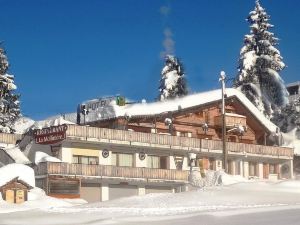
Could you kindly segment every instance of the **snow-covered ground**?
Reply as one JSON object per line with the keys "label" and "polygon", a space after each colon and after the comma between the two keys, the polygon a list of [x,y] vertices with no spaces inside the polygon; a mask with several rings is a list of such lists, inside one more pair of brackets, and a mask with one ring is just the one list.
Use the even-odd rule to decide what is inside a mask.
{"label": "snow-covered ground", "polygon": [[[265,214],[269,222],[271,219],[273,225],[282,224],[299,224],[300,218],[300,181],[282,181],[278,182],[256,181],[233,183],[239,180],[227,175],[223,180],[235,184],[209,187],[181,193],[150,194],[143,196],[137,196],[109,201],[90,204],[83,204],[75,206],[73,204],[80,204],[79,200],[70,202],[45,196],[36,191],[36,197],[21,205],[15,206],[0,200],[0,224],[4,224],[8,225],[13,224],[61,224],[160,224],[181,224],[185,223],[190,224],[244,224],[246,216],[252,214],[253,220],[263,219]],[[286,220],[282,223],[283,219],[282,215],[292,215],[288,217],[291,221]],[[249,222],[245,224],[268,224],[270,222],[253,223]],[[235,217],[235,223],[230,223],[230,217]],[[269,217],[274,215],[274,221]],[[19,210],[27,210],[22,212]]]}

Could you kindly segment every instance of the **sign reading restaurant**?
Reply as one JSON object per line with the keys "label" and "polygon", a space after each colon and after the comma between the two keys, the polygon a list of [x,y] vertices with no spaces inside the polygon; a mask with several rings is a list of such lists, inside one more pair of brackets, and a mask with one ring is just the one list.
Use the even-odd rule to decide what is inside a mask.
{"label": "sign reading restaurant", "polygon": [[35,143],[38,144],[53,144],[61,141],[65,139],[66,139],[66,135],[67,125],[60,125],[58,126],[54,126],[46,128],[40,129],[34,131]]}

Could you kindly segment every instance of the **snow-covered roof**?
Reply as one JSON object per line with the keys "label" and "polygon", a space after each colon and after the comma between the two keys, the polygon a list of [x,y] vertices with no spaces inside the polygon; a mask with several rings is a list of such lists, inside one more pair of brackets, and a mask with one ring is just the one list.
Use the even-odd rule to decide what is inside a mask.
{"label": "snow-covered roof", "polygon": [[27,117],[20,117],[14,124],[13,128],[15,129],[15,133],[19,134],[23,134],[27,132],[29,128],[33,125],[35,121]]}
{"label": "snow-covered roof", "polygon": [[299,86],[300,86],[300,81],[297,81],[292,83],[286,84],[286,87]]}
{"label": "snow-covered roof", "polygon": [[55,157],[53,157],[44,152],[37,151],[35,154],[35,163],[36,165],[40,163],[41,162],[61,162],[61,160]]}
{"label": "snow-covered roof", "polygon": [[71,112],[73,113],[67,113],[56,115],[50,117],[45,119],[46,120],[53,120],[61,118],[65,120],[70,122],[75,123],[77,122],[77,113],[75,112]]}
{"label": "snow-covered roof", "polygon": [[16,162],[14,163],[25,164],[30,164],[31,162],[24,154],[20,149],[18,146],[13,146],[15,147],[11,147],[3,148],[3,150]]}
{"label": "snow-covered roof", "polygon": [[73,124],[75,123],[66,120],[61,117],[59,117],[57,118],[44,120],[40,121],[36,121],[33,125],[33,126],[29,128],[33,129],[41,129],[46,127],[57,126],[65,124]]}
{"label": "snow-covered roof", "polygon": [[19,177],[18,179],[23,181],[30,185],[30,186],[35,187],[35,180],[34,171],[31,167],[21,164],[13,163],[15,164],[9,164],[0,168],[0,186],[2,186],[12,180],[17,177]]}
{"label": "snow-covered roof", "polygon": [[[161,101],[163,102],[144,103],[140,103],[129,105],[122,106],[114,105],[113,106],[114,115],[112,115],[108,118],[98,118],[98,120],[108,119],[113,118],[125,116],[130,117],[138,116],[153,115],[160,114],[166,112],[172,112],[184,109],[202,105],[206,104],[211,102],[220,101],[222,97],[221,88],[216,90],[193,94],[183,97],[171,100]],[[271,132],[275,132],[278,127],[269,120],[249,101],[247,97],[238,90],[229,87],[226,91],[227,97],[235,97],[240,100],[241,103],[252,113],[255,118]]]}

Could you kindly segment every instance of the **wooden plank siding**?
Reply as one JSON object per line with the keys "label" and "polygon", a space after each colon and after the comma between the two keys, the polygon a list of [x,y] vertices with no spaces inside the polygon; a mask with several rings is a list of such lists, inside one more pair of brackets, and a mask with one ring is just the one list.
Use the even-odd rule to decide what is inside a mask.
{"label": "wooden plank siding", "polygon": [[156,179],[170,180],[177,181],[188,181],[189,171],[171,170],[161,169],[139,168],[125,167],[121,167],[105,165],[94,165],[78,164],[74,164],[55,162],[43,162],[38,165],[35,169],[35,175],[61,175],[84,176],[112,177],[133,178]]}
{"label": "wooden plank siding", "polygon": [[9,144],[16,144],[17,140],[21,140],[22,139],[22,135],[20,134],[16,134],[4,133],[0,133],[0,143]]}
{"label": "wooden plank siding", "polygon": [[[122,141],[132,143],[132,142],[139,143],[144,143],[152,145],[159,145],[171,147],[172,146],[176,146],[199,152],[204,149],[213,150],[222,150],[222,140],[210,140],[186,137],[181,137],[150,133],[135,132],[123,130],[119,130],[103,128],[83,126],[73,125],[68,125],[67,133],[67,137],[73,137],[81,139],[94,139],[100,141],[103,139],[107,139],[111,141]],[[227,149],[229,152],[236,153],[260,155],[273,156],[288,158],[293,158],[294,153],[293,149],[285,147],[269,146],[249,144],[233,142],[227,142]]]}
{"label": "wooden plank siding", "polygon": [[[247,126],[246,119],[246,117],[239,117],[230,115],[226,115],[225,120],[226,126],[229,127],[234,127],[236,125],[241,125],[245,127]],[[219,116],[215,116],[215,125],[221,127],[222,125],[223,119],[222,115],[217,115]]]}

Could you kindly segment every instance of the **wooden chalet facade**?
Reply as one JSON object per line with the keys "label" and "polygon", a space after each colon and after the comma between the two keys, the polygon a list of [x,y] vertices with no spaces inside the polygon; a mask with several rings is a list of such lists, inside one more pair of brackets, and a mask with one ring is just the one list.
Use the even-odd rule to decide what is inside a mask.
{"label": "wooden chalet facade", "polygon": [[[155,192],[176,192],[185,191],[189,182],[189,173],[196,166],[192,163],[191,154],[195,155],[201,170],[221,170],[223,155],[221,135],[222,120],[220,116],[221,93],[217,90],[206,95],[199,94],[161,103],[141,104],[136,104],[128,106],[114,106],[115,115],[95,120],[87,120],[87,125],[64,125],[66,128],[55,127],[37,132],[43,136],[37,136],[33,133],[28,133],[19,145],[24,148],[32,141],[31,147],[26,149],[28,158],[34,162],[35,151],[42,151],[58,158],[63,162],[41,162],[35,168],[37,186],[42,187],[48,195],[59,197],[81,197],[90,202],[103,201],[125,196],[138,195]],[[293,177],[293,149],[275,146],[277,139],[276,126],[264,118],[245,96],[235,90],[228,92],[226,103],[226,147],[228,151],[228,165],[229,173],[255,179],[281,179]]]}

